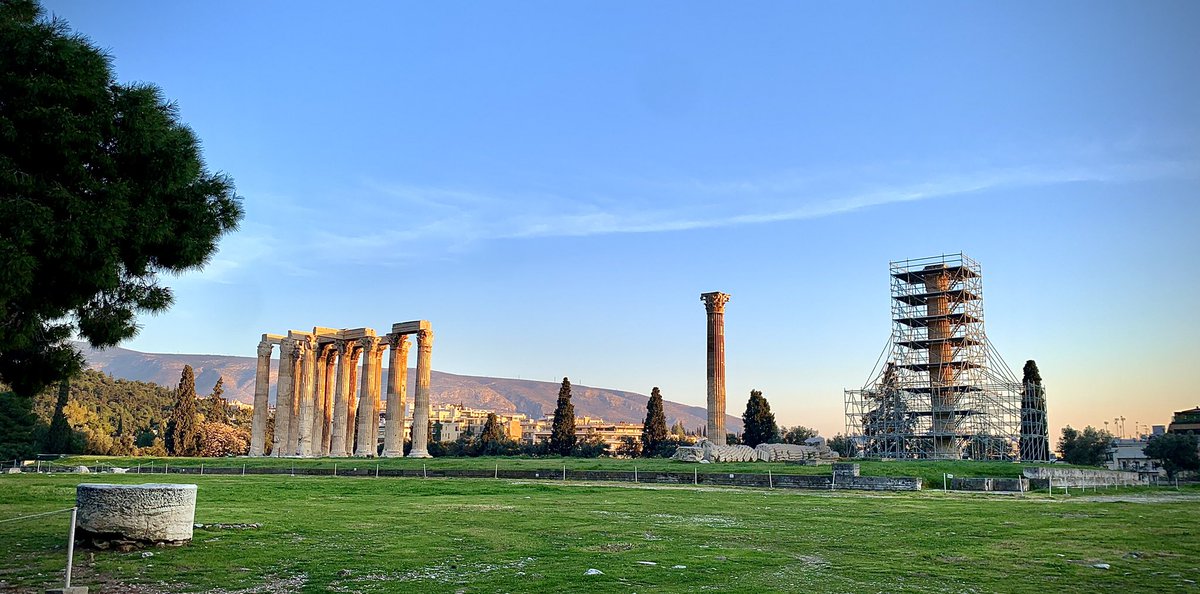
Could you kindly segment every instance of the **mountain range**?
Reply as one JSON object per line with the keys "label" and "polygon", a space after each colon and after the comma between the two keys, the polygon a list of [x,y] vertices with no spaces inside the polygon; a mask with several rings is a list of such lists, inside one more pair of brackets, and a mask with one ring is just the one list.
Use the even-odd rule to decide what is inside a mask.
{"label": "mountain range", "polygon": [[[146,353],[115,347],[97,351],[82,343],[76,343],[91,368],[119,378],[150,382],[169,387],[177,385],[184,365],[191,365],[195,374],[197,395],[209,395],[217,380],[221,377],[226,398],[248,404],[253,401],[257,361],[255,357],[216,355]],[[555,382],[461,375],[431,371],[430,399],[433,404],[460,404],[472,408],[511,413],[522,413],[536,419],[553,413],[560,385]],[[641,423],[644,419],[648,395],[619,390],[572,385],[572,399],[577,417],[589,416],[610,421]],[[664,400],[664,412],[669,426],[680,420],[687,429],[692,430],[706,425],[706,411],[704,407],[691,406]],[[730,432],[741,432],[741,418],[727,415],[726,426]],[[415,370],[410,368],[408,375],[408,391],[410,403],[414,392]],[[272,360],[272,380],[277,377],[278,360]],[[271,399],[274,400],[274,386],[272,382]]]}

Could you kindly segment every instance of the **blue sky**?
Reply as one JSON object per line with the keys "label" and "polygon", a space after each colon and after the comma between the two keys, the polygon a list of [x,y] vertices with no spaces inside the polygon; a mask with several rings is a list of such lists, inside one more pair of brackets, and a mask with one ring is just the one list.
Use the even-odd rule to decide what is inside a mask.
{"label": "blue sky", "polygon": [[572,381],[645,393],[656,384],[671,401],[704,403],[704,312],[698,294],[718,289],[733,295],[726,318],[730,412],[738,415],[751,388],[763,389],[782,423],[813,425],[829,435],[842,429],[842,389],[863,384],[889,333],[887,261],[963,250],[983,265],[988,334],[1013,368],[1036,358],[1049,385],[1051,426],[1098,424],[1119,415],[1148,424],[1166,423],[1171,411],[1199,405],[1200,205],[1200,37],[1196,2],[829,3],[585,2],[404,3],[51,1],[45,6],[112,54],[119,80],[158,83],[202,139],[208,166],[234,176],[248,217],[204,271],[169,280],[178,302],[169,313],[145,319],[142,334],[124,346],[145,351],[253,355],[259,333],[316,326],[384,328],[393,321],[428,318],[436,330],[434,368],[455,373]]}

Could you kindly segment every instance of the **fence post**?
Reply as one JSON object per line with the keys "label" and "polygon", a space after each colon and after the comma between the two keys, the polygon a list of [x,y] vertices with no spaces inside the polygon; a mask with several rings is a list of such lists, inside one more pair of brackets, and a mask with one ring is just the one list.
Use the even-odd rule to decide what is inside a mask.
{"label": "fence post", "polygon": [[376,465],[375,474],[375,478],[378,478],[379,476],[379,464]]}
{"label": "fence post", "polygon": [[769,489],[770,488],[774,489],[773,488],[773,476],[770,468],[768,468]]}
{"label": "fence post", "polygon": [[74,535],[76,530],[77,507],[72,507],[71,512],[70,532],[68,539],[67,564],[66,569],[64,589],[70,589],[73,566]]}
{"label": "fence post", "polygon": [[698,469],[694,469],[694,486],[699,484],[698,483]]}
{"label": "fence post", "polygon": [[422,467],[423,477],[427,479],[428,477],[427,475],[426,464],[423,463]]}
{"label": "fence post", "polygon": [[337,463],[335,463],[333,471],[333,476],[336,477],[337,475]]}
{"label": "fence post", "polygon": [[498,479],[498,462],[497,462],[494,469],[494,479]]}
{"label": "fence post", "polygon": [[635,484],[638,483],[638,471],[636,465],[634,468],[634,480]]}
{"label": "fence post", "polygon": [[204,473],[204,464],[202,464],[200,470],[200,475],[203,475]]}

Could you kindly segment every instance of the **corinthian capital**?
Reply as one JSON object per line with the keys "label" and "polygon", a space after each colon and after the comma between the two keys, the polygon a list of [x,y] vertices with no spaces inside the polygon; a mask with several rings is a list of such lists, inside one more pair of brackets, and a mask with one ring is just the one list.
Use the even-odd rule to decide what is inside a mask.
{"label": "corinthian capital", "polygon": [[701,301],[705,304],[706,310],[709,314],[718,313],[723,313],[726,303],[730,300],[730,295],[719,292],[710,292],[701,294]]}
{"label": "corinthian capital", "polygon": [[270,357],[273,352],[273,345],[270,341],[262,340],[258,345],[257,353],[259,357]]}
{"label": "corinthian capital", "polygon": [[417,333],[417,337],[418,349],[421,350],[427,351],[431,350],[434,336],[433,331],[429,328],[420,328]]}

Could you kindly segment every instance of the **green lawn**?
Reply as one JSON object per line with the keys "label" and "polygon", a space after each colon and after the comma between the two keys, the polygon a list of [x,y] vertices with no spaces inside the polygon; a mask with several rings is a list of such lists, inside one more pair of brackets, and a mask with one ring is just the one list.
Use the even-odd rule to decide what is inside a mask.
{"label": "green lawn", "polygon": [[[258,530],[197,530],[192,545],[143,553],[78,552],[76,583],[111,592],[239,591],[283,581],[280,591],[328,592],[763,591],[1096,592],[1196,588],[1185,580],[1200,581],[1200,541],[1194,530],[1200,490],[1141,489],[1056,498],[944,494],[937,490],[910,494],[846,493],[465,479],[161,475],[154,480],[199,484],[197,523],[263,523]],[[39,592],[62,574],[67,517],[62,515],[25,522],[0,523],[0,591]],[[148,476],[24,475],[0,475],[0,519],[71,506],[78,482],[145,482]],[[603,575],[584,576],[588,568],[603,570]],[[1091,567],[1100,562],[1112,565],[1108,571]]]}
{"label": "green lawn", "polygon": [[[271,458],[168,458],[85,456],[75,456],[54,461],[55,466],[115,466],[134,469],[139,468],[144,472],[161,472],[166,467],[194,467],[259,468],[264,467],[326,470],[332,474],[336,465],[339,469],[358,468],[406,469],[419,470],[424,466],[429,470],[446,469],[466,469],[491,470],[495,468],[521,470],[561,469],[565,466],[570,470],[623,470],[692,472],[695,468],[699,473],[767,473],[768,469],[775,474],[830,474],[831,466],[803,466],[794,464],[757,462],[701,464],[679,462],[668,459],[568,458],[553,457],[541,458],[497,457],[413,459],[403,458],[382,458],[369,460],[360,458],[283,459]],[[865,476],[897,476],[922,478],[927,488],[941,488],[944,472],[962,477],[1019,477],[1023,467],[1031,465],[999,462],[950,461],[860,461],[861,473]]]}

